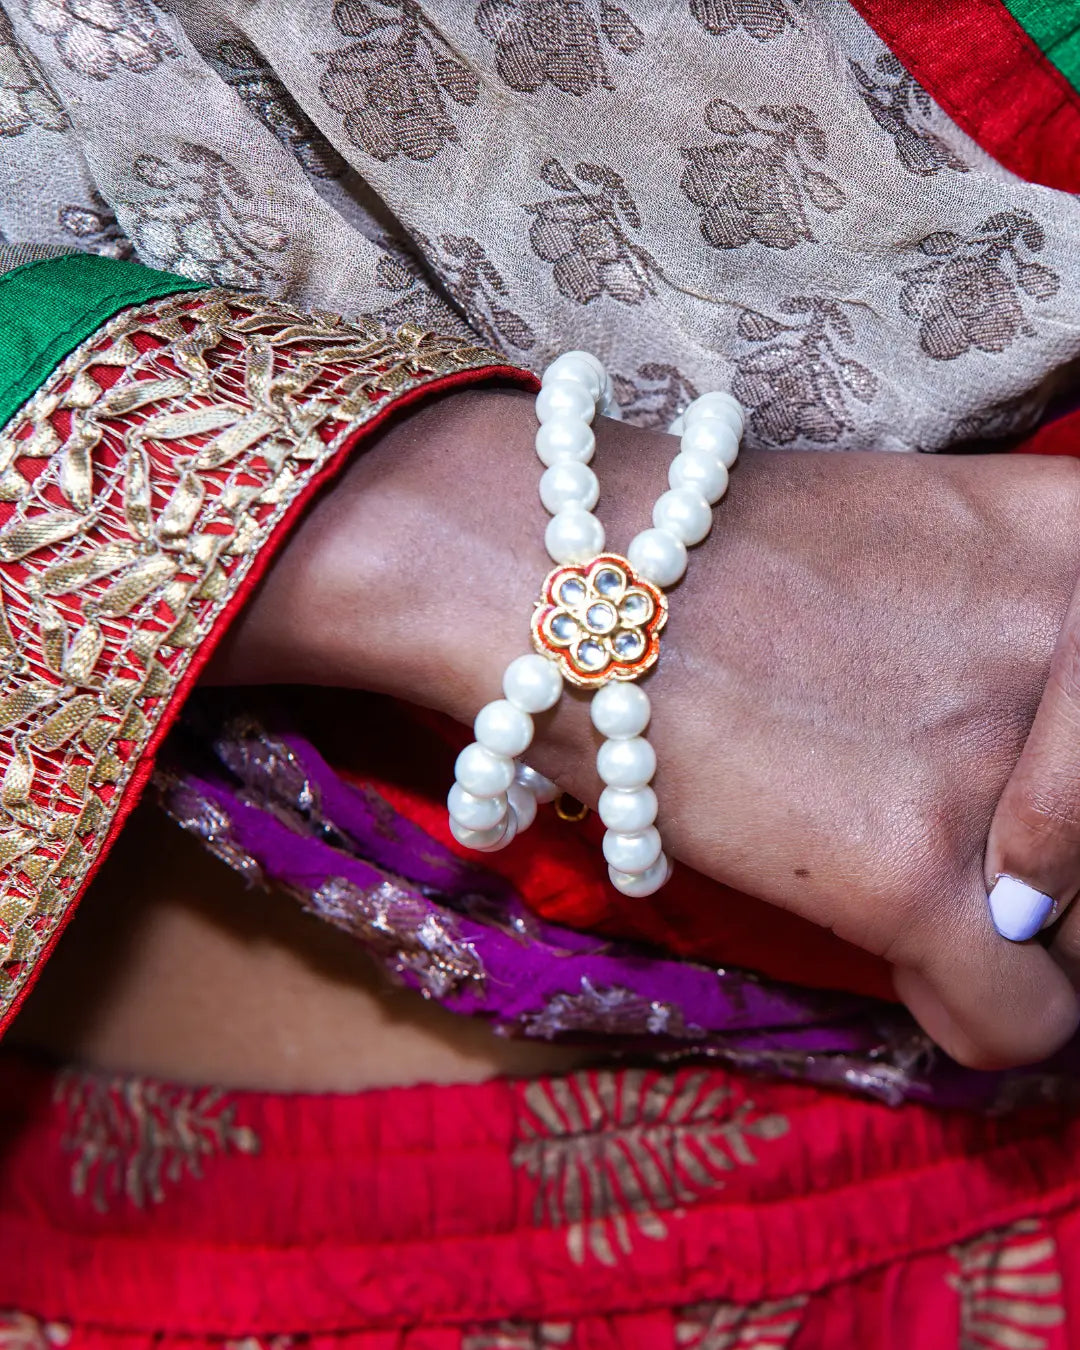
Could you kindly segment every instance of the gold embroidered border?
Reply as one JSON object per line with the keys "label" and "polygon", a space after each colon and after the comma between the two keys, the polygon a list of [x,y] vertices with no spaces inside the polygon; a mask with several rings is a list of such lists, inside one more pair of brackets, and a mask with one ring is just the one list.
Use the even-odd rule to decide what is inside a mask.
{"label": "gold embroidered border", "polygon": [[405,326],[391,335],[372,321],[349,325],[330,313],[304,314],[276,302],[219,289],[176,296],[123,312],[73,353],[0,433],[0,1026],[95,864],[140,763],[198,649],[215,627],[279,522],[344,442],[396,397],[456,373],[505,366],[493,351]]}

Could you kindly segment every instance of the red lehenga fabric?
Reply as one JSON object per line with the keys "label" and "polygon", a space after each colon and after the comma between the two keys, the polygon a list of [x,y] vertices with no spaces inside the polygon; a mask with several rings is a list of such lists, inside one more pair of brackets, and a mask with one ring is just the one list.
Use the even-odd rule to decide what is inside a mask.
{"label": "red lehenga fabric", "polygon": [[697,1067],[666,1074],[653,1069],[593,1070],[560,1079],[387,1090],[348,1096],[281,1096],[47,1071],[9,1058],[0,1065],[0,1346],[5,1350],[140,1350],[153,1344],[279,1350],[295,1345],[360,1350],[730,1350],[746,1347],[1063,1350],[1080,1320],[1080,1121],[1046,1109],[999,1118],[886,1107]]}

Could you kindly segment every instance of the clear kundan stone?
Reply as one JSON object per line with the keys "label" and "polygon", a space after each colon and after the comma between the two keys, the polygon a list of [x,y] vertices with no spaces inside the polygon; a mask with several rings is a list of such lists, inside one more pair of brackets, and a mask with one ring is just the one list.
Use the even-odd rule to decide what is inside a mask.
{"label": "clear kundan stone", "polygon": [[597,593],[602,596],[609,598],[616,595],[622,590],[624,583],[622,576],[617,572],[611,569],[604,569],[597,573],[594,579],[594,586]]}
{"label": "clear kundan stone", "polygon": [[642,634],[636,631],[624,631],[616,636],[613,642],[614,651],[621,661],[630,662],[640,657],[645,648],[645,640]]}
{"label": "clear kundan stone", "polygon": [[587,640],[579,645],[577,652],[577,658],[580,665],[589,670],[599,670],[606,662],[606,655],[602,646],[595,641]]}
{"label": "clear kundan stone", "polygon": [[641,592],[631,592],[624,600],[619,609],[619,615],[626,624],[639,625],[644,623],[651,617],[653,610],[653,603],[649,597]]}
{"label": "clear kundan stone", "polygon": [[600,602],[590,606],[586,614],[586,620],[590,629],[594,632],[603,634],[609,632],[615,627],[617,620],[616,612],[611,605],[606,602]]}
{"label": "clear kundan stone", "polygon": [[584,583],[576,578],[570,578],[563,582],[559,590],[558,598],[564,605],[571,606],[579,604],[585,597],[586,591]]}
{"label": "clear kundan stone", "polygon": [[571,641],[580,633],[580,627],[576,620],[570,615],[565,613],[559,613],[554,616],[550,624],[550,628],[554,637],[563,641]]}

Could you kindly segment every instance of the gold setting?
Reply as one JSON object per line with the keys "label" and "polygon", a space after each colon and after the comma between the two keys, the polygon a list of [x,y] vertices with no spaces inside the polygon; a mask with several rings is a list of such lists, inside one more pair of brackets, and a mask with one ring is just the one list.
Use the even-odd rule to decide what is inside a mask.
{"label": "gold setting", "polygon": [[636,574],[628,560],[619,554],[604,553],[584,563],[560,565],[547,576],[530,623],[535,650],[557,661],[565,679],[579,687],[596,688],[615,680],[635,681],[655,664],[659,655],[659,635],[668,620],[668,602],[662,591]]}
{"label": "gold setting", "polygon": [[99,861],[118,816],[139,792],[147,761],[199,649],[222,620],[255,561],[297,501],[356,432],[381,413],[394,398],[462,371],[505,368],[505,360],[487,349],[406,326],[392,333],[370,320],[348,323],[329,313],[307,314],[258,296],[213,288],[127,309],[77,348],[0,431],[0,1026],[5,1021]]}

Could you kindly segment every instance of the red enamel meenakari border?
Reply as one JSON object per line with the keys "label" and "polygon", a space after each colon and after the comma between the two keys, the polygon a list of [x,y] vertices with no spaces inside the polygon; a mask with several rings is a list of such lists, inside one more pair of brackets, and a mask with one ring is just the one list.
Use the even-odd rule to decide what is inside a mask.
{"label": "red enamel meenakari border", "polygon": [[212,289],[125,310],[73,353],[0,433],[0,1030],[6,1024],[146,781],[155,749],[229,619],[258,579],[290,522],[361,437],[401,403],[440,388],[497,375],[530,381],[485,348],[405,327],[392,334],[373,322],[346,323],[332,314],[308,315],[260,297]]}

